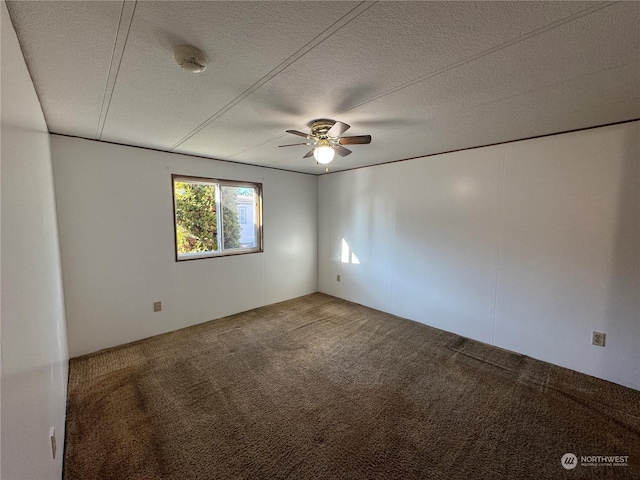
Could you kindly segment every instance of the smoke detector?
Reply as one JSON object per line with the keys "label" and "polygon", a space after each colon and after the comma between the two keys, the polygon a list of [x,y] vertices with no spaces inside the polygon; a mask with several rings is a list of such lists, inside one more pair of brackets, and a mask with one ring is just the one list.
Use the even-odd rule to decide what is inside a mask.
{"label": "smoke detector", "polygon": [[206,56],[201,50],[193,46],[187,45],[178,45],[174,50],[174,56],[177,63],[185,70],[192,73],[198,73],[203,72],[206,68]]}

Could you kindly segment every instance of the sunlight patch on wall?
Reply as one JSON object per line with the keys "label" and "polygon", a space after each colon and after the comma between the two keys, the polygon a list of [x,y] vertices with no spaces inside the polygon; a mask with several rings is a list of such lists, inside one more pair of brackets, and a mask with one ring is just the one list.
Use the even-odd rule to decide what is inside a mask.
{"label": "sunlight patch on wall", "polygon": [[351,252],[350,248],[348,244],[344,238],[342,238],[341,261],[341,263],[348,263],[360,265],[360,261],[355,253]]}
{"label": "sunlight patch on wall", "polygon": [[344,263],[349,263],[349,246],[345,239],[343,237],[342,241],[342,245],[341,262]]}

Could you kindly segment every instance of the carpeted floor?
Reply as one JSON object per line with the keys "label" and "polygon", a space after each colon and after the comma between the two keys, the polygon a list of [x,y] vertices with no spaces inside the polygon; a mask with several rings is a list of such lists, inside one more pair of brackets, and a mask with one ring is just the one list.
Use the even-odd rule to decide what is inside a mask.
{"label": "carpeted floor", "polygon": [[[640,478],[640,392],[321,294],[314,294],[71,360],[64,470],[65,480],[202,479],[479,479]],[[628,466],[579,466],[567,471],[559,463],[564,453],[583,455],[628,455]]]}

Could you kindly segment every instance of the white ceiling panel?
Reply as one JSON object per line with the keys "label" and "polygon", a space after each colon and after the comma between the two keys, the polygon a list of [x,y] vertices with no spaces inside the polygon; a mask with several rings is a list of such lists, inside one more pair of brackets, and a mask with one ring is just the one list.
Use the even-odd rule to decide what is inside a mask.
{"label": "white ceiling panel", "polygon": [[[408,127],[382,133],[377,139],[383,144],[391,142],[397,145],[397,159],[409,158],[481,145],[485,145],[591,126],[594,119],[598,125],[616,121],[640,118],[640,92],[627,86],[639,72],[637,64],[607,70],[598,74],[575,79],[513,97],[481,105],[455,114],[437,118]],[[348,162],[336,162],[334,170],[362,166],[356,157]],[[385,156],[376,152],[367,158],[366,164],[385,163]],[[519,109],[523,115],[512,116],[513,109]],[[603,94],[603,85],[615,87]],[[421,146],[416,146],[415,137],[420,138]]]}
{"label": "white ceiling panel", "polygon": [[7,4],[45,115],[48,127],[53,132],[95,138],[105,93],[105,83],[109,70],[123,1],[12,1]]}
{"label": "white ceiling panel", "polygon": [[[347,135],[372,134],[371,146],[353,146],[351,156],[336,159],[329,168],[334,171],[522,138],[640,118],[640,2],[262,2],[132,1],[124,2],[9,2],[9,8],[51,131],[127,144],[312,173],[324,172],[312,159],[302,159],[307,147],[277,148],[303,139],[284,133],[286,129],[306,130],[309,121],[327,116],[353,125]],[[174,62],[172,49],[182,42],[200,47],[209,57],[207,71],[196,75],[185,73]]]}
{"label": "white ceiling panel", "polygon": [[[353,132],[357,134],[370,133],[373,137],[371,148],[376,150],[375,155],[366,155],[365,162],[370,164],[444,151],[444,141],[469,135],[474,127],[480,132],[516,124],[520,126],[519,135],[512,137],[513,129],[504,129],[499,141],[506,141],[554,132],[528,128],[522,119],[548,118],[555,115],[570,119],[566,114],[574,110],[615,103],[640,96],[640,77],[638,69],[637,20],[633,15],[633,5],[623,4],[607,8],[539,34],[527,41],[515,44],[360,106],[345,113],[340,119],[355,126],[377,117],[385,118],[387,112],[403,116],[398,125],[372,126],[365,131]],[[267,143],[245,151],[229,158],[238,161],[268,161],[269,151],[291,138],[280,136]],[[358,166],[367,146],[360,146],[344,161],[336,162],[334,169]],[[289,147],[279,158],[280,165],[292,165],[290,157],[297,154],[299,158],[307,152],[306,147]],[[585,122],[563,124],[562,131],[606,122],[595,111]],[[635,118],[627,116],[628,108],[620,112],[620,121]],[[455,148],[466,148],[474,145],[461,141]],[[499,113],[492,118],[489,114],[495,110]]]}
{"label": "white ceiling panel", "polygon": [[[344,159],[338,158],[332,162],[330,170],[335,171],[388,162],[390,153],[388,146],[392,146],[395,160],[524,138],[591,126],[593,121],[602,124],[640,118],[640,90],[636,81],[640,76],[640,62],[635,62],[555,84],[542,88],[465,109],[461,109],[454,113],[414,122],[400,127],[377,129],[373,126],[367,130],[374,133],[371,145],[351,147],[354,153]],[[308,173],[325,171],[323,167],[300,157],[307,151],[306,147],[290,147],[299,153],[298,157],[282,156],[277,166],[288,169],[300,169],[303,165]],[[259,156],[261,151],[278,148],[281,138],[232,158],[244,162]],[[354,134],[364,134],[363,129],[354,129]],[[521,115],[513,115],[512,111],[519,111]]]}
{"label": "white ceiling panel", "polygon": [[[358,3],[346,2],[252,2],[196,1],[170,2],[138,2],[105,126],[102,139],[115,142],[148,146],[165,149],[170,147],[211,116],[223,108],[250,87],[354,8]],[[185,72],[176,64],[173,55],[173,47],[183,43],[195,45],[207,54],[209,63],[205,72],[196,75]],[[326,13],[316,18],[313,13],[321,9]]]}
{"label": "white ceiling panel", "polygon": [[[572,3],[450,2],[380,2],[366,11],[256,92],[247,100],[178,147],[176,151],[192,153],[205,151],[219,158],[228,158],[266,140],[270,129],[259,128],[269,119],[277,119],[280,126],[289,122],[287,128],[298,128],[315,118],[334,117],[336,113],[346,111],[360,103],[368,101],[422,77],[433,74],[511,40],[569,16],[575,15],[587,8],[593,8],[593,4]],[[290,107],[285,112],[277,107],[283,104]]]}
{"label": "white ceiling panel", "polygon": [[[636,8],[631,4],[620,4],[577,19],[529,39],[492,53],[369,103],[350,110],[348,115],[353,121],[370,118],[380,112],[401,111],[410,123],[419,122],[471,108],[475,106],[524,93],[633,62],[637,62],[640,57],[640,47],[638,43],[638,17],[631,15]],[[629,80],[629,88],[640,89],[640,81]],[[515,118],[525,113],[515,108],[511,113]],[[604,84],[603,91],[610,89]]]}

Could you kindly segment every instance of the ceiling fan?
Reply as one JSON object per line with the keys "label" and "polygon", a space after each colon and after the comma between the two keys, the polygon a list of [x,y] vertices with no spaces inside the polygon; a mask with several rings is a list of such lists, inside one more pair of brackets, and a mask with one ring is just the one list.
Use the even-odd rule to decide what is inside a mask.
{"label": "ceiling fan", "polygon": [[309,126],[311,130],[309,134],[295,130],[286,130],[286,132],[306,138],[308,142],[295,144],[283,145],[279,147],[284,147],[305,145],[314,147],[302,158],[307,158],[313,155],[318,163],[327,164],[333,160],[335,153],[343,157],[353,153],[343,145],[350,145],[369,144],[371,141],[371,135],[347,136],[342,136],[350,127],[349,125],[338,121],[327,119],[319,119],[310,122]]}

